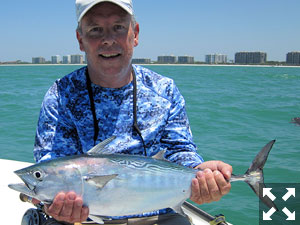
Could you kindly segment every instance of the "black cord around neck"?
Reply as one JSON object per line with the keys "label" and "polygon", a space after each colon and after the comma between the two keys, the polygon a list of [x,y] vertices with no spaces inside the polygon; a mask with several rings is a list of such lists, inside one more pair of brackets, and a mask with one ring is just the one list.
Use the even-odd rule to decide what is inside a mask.
{"label": "black cord around neck", "polygon": [[89,76],[88,69],[86,69],[87,90],[88,90],[89,97],[91,109],[93,117],[94,129],[94,145],[96,145],[96,142],[99,132],[98,119],[97,121],[95,106],[93,94],[91,83],[90,77]]}
{"label": "black cord around neck", "polygon": [[144,156],[147,156],[146,148],[145,143],[140,130],[137,123],[137,88],[136,75],[134,70],[132,71],[133,79],[133,115],[134,119],[133,128],[134,128],[141,139],[143,145],[144,151]]}
{"label": "black cord around neck", "polygon": [[[135,131],[136,131],[142,142],[144,150],[144,156],[147,156],[146,147],[145,143],[140,130],[137,123],[137,88],[136,75],[134,69],[132,70],[133,82],[133,127]],[[89,76],[88,69],[86,69],[86,74],[85,72],[87,83],[87,89],[88,91],[91,108],[92,114],[93,114],[94,132],[94,145],[96,145],[96,143],[99,133],[99,129],[98,122],[96,114],[95,105],[93,94],[90,77]]]}

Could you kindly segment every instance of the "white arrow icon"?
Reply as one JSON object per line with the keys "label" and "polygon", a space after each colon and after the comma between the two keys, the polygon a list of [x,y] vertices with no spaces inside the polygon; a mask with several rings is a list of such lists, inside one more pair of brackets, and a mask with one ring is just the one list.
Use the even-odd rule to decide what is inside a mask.
{"label": "white arrow icon", "polygon": [[295,212],[295,210],[292,214],[286,207],[283,209],[281,210],[289,217],[285,220],[295,220],[296,217]]}
{"label": "white arrow icon", "polygon": [[286,201],[292,196],[296,197],[295,196],[295,188],[286,188],[288,192],[281,198],[285,201]]}
{"label": "white arrow icon", "polygon": [[273,201],[277,198],[271,193],[272,188],[263,188],[263,196],[264,198],[266,194],[271,200],[272,201]]}
{"label": "white arrow icon", "polygon": [[263,210],[263,220],[272,220],[271,217],[276,211],[276,209],[272,207],[266,214]]}

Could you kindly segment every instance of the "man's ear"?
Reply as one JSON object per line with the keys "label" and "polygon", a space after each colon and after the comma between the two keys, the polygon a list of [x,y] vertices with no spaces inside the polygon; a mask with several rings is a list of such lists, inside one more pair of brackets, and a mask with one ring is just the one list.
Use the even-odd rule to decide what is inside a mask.
{"label": "man's ear", "polygon": [[85,51],[84,48],[81,34],[77,31],[76,30],[76,35],[79,45],[81,51]]}
{"label": "man's ear", "polygon": [[138,25],[137,21],[134,29],[134,36],[135,34],[134,41],[134,47],[138,46],[139,40],[139,23]]}

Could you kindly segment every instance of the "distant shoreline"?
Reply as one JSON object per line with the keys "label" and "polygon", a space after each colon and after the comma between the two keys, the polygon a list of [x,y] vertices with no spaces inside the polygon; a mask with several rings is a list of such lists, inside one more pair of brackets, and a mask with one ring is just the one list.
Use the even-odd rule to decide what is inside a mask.
{"label": "distant shoreline", "polygon": [[300,66],[295,66],[277,65],[247,65],[227,64],[137,64],[139,65],[148,66],[146,65],[157,66],[196,66],[211,67],[209,66],[216,67],[288,67],[286,68],[291,67],[300,68]]}
{"label": "distant shoreline", "polygon": [[86,64],[33,64],[27,63],[29,64],[0,64],[0,66],[86,66]]}
{"label": "distant shoreline", "polygon": [[[296,68],[300,68],[300,66],[294,66],[296,65],[291,66],[283,65],[246,65],[228,64],[137,64],[135,65],[150,66],[191,66],[214,67],[277,67]],[[86,66],[86,64],[0,64],[0,68],[2,66],[6,67],[4,66]]]}

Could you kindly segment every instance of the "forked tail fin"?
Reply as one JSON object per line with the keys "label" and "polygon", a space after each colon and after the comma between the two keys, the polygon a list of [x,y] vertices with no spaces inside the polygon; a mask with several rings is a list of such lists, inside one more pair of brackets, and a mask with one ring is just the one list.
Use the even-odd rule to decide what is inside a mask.
{"label": "forked tail fin", "polygon": [[245,175],[245,179],[244,181],[249,185],[264,204],[270,208],[272,208],[272,207],[278,211],[278,209],[271,199],[267,196],[267,195],[263,197],[263,189],[265,186],[264,181],[263,168],[268,157],[270,151],[272,147],[275,142],[275,140],[271,140],[267,145],[265,145],[262,149],[256,156],[249,168],[246,172]]}

